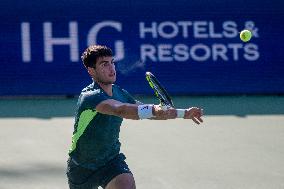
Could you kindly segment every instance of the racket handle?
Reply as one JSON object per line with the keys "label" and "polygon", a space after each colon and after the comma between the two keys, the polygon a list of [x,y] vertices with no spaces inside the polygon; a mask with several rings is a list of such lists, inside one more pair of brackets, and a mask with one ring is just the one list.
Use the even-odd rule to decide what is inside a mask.
{"label": "racket handle", "polygon": [[186,109],[176,109],[177,111],[177,118],[184,118],[185,112]]}
{"label": "racket handle", "polygon": [[171,106],[165,105],[161,105],[159,106],[163,109],[161,110],[167,110],[171,108]]}

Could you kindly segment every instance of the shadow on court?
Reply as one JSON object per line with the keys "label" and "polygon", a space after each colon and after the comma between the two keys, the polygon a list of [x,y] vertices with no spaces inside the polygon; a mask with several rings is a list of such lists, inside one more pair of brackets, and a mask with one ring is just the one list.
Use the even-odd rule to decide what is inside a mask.
{"label": "shadow on court", "polygon": [[27,179],[37,177],[39,174],[42,177],[50,175],[53,175],[54,177],[58,176],[62,176],[62,170],[64,170],[66,168],[61,166],[49,164],[36,164],[36,163],[27,168],[20,167],[16,168],[14,167],[6,168],[1,168],[0,171],[0,178],[5,179],[3,178],[15,179],[19,180],[20,179]]}
{"label": "shadow on court", "polygon": [[[284,96],[175,96],[173,99],[174,103],[177,108],[185,108],[191,106],[203,107],[205,115],[234,115],[238,116],[255,115],[261,115],[284,114]],[[77,98],[61,98],[45,99],[0,99],[0,117],[4,118],[7,117],[27,117],[46,118],[46,119],[54,117],[67,117],[74,116],[76,107]],[[144,103],[159,103],[154,96],[136,96],[134,97]]]}

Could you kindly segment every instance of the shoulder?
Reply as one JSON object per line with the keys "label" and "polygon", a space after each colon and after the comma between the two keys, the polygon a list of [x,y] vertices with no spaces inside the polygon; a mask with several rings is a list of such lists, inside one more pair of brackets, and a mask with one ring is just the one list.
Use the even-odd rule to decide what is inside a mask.
{"label": "shoulder", "polygon": [[86,98],[99,95],[102,94],[104,94],[104,91],[100,88],[98,87],[93,83],[83,89],[81,92],[80,96],[84,98]]}
{"label": "shoulder", "polygon": [[93,83],[83,89],[81,92],[81,94],[90,94],[94,93],[95,94],[103,91],[98,87],[98,86]]}
{"label": "shoulder", "polygon": [[92,84],[84,88],[81,92],[81,93],[79,97],[79,104],[83,105],[94,104],[94,103],[96,104],[101,101],[104,100],[108,99],[108,97],[102,89],[97,86],[93,83]]}

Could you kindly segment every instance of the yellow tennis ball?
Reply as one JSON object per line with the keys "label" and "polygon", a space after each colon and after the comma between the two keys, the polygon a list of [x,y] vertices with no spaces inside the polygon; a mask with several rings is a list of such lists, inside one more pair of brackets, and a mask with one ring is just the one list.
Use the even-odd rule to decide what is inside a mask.
{"label": "yellow tennis ball", "polygon": [[247,30],[244,30],[240,32],[240,38],[243,42],[247,42],[251,39],[252,35],[251,31]]}

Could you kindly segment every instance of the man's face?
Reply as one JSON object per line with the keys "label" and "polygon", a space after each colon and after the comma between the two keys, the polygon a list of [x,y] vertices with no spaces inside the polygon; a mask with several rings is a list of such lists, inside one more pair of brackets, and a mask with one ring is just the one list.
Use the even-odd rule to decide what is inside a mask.
{"label": "man's face", "polygon": [[113,84],[116,80],[116,72],[115,68],[114,61],[113,57],[99,57],[97,60],[96,64],[96,68],[94,70],[94,74],[92,75],[96,81],[106,85],[111,84]]}

